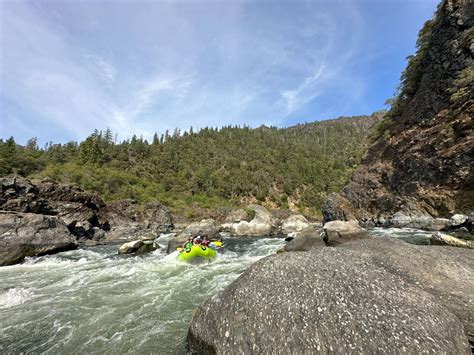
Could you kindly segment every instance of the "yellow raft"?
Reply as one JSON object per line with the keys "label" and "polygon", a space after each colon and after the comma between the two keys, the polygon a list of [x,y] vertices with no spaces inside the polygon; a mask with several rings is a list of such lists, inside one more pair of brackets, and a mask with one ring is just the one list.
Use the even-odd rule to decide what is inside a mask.
{"label": "yellow raft", "polygon": [[202,258],[206,260],[210,260],[214,259],[217,255],[216,251],[213,249],[209,247],[204,247],[200,245],[194,245],[189,249],[182,250],[182,248],[178,248],[178,250],[181,253],[177,256],[177,260],[184,261],[190,261],[196,258]]}

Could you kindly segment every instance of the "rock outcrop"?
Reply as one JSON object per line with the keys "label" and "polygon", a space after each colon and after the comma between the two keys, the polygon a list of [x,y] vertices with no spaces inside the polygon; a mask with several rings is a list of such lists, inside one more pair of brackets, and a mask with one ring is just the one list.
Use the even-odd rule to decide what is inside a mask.
{"label": "rock outcrop", "polygon": [[[473,302],[465,302],[472,297],[473,285],[472,258],[472,253],[465,259],[459,259],[459,255],[446,256],[438,251],[416,260],[435,265],[437,261],[433,256],[442,254],[444,265],[434,268],[440,273],[431,279],[422,266],[415,270],[405,262],[407,256],[397,253],[398,262],[394,260],[387,266],[377,257],[383,253],[377,251],[378,246],[372,239],[343,244],[345,248],[317,248],[307,252],[279,254],[265,258],[256,263],[227,288],[199,306],[193,315],[187,338],[189,351],[199,353],[389,353],[395,349],[408,353],[432,352],[470,354],[470,348],[461,322],[451,311],[457,311],[456,306],[451,307],[448,303],[464,302],[464,321],[473,314]],[[389,250],[398,250],[399,245],[390,241],[382,241]],[[447,292],[444,299],[441,294],[430,294],[431,287]],[[415,281],[425,282],[425,290],[415,285]],[[447,279],[446,285],[438,284],[438,280]],[[413,271],[415,275],[404,275],[403,271]],[[348,246],[362,244],[352,250]],[[415,253],[410,253],[410,257],[416,258]]]}
{"label": "rock outcrop", "polygon": [[71,250],[77,248],[77,243],[75,237],[71,234],[66,226],[58,217],[29,213],[0,212],[0,266],[11,265],[20,262],[26,257],[57,253],[57,252]]}
{"label": "rock outcrop", "polygon": [[84,192],[71,186],[53,183],[49,181],[37,182],[34,183],[27,179],[20,176],[9,176],[0,178],[0,210],[56,216],[60,219],[77,238],[84,239],[96,239],[104,234],[99,231],[105,228],[99,221],[99,209],[106,205],[98,196]]}
{"label": "rock outcrop", "polygon": [[140,205],[134,200],[125,200],[113,201],[107,204],[100,212],[100,218],[103,224],[108,224],[110,229],[106,236],[106,240],[132,240],[141,238],[143,236],[151,233],[157,236],[162,232],[169,231],[173,225],[170,214],[167,207],[157,202],[152,202],[144,205]]}
{"label": "rock outcrop", "polygon": [[221,226],[222,229],[227,232],[234,236],[265,236],[274,235],[278,231],[278,227],[276,219],[272,215],[267,209],[261,206],[252,204],[247,207],[255,212],[255,216],[250,222],[246,221],[241,221],[237,223],[226,223]]}
{"label": "rock outcrop", "polygon": [[427,22],[420,32],[417,53],[410,60],[402,76],[402,90],[390,110],[374,132],[374,142],[366,154],[361,165],[354,173],[349,184],[345,187],[340,195],[334,194],[329,197],[323,208],[324,220],[355,219],[367,223],[377,223],[381,218],[386,220],[398,213],[402,220],[407,216],[411,218],[427,216],[442,218],[458,213],[467,214],[474,210],[474,173],[472,169],[474,157],[474,136],[473,132],[474,102],[474,5],[472,1],[460,0],[443,0],[433,19]]}

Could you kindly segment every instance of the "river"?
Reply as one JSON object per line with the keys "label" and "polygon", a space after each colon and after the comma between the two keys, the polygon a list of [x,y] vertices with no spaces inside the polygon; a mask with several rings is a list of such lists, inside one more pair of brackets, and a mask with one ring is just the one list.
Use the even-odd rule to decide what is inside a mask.
{"label": "river", "polygon": [[[255,261],[273,253],[285,244],[282,238],[228,238],[217,259],[210,263],[194,265],[176,261],[176,253],[167,255],[165,251],[170,235],[164,235],[157,239],[162,248],[146,256],[117,256],[117,245],[89,247],[48,256],[29,258],[22,264],[0,268],[0,353],[35,353],[100,354],[141,353],[176,354],[185,353],[185,341],[188,325],[194,307],[227,286]],[[419,244],[426,244],[428,232],[413,230],[375,228],[369,232],[376,237],[394,236]]]}

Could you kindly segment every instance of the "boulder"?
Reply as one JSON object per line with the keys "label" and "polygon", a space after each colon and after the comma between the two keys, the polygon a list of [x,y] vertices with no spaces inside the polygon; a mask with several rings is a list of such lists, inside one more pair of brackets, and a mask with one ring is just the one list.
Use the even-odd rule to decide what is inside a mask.
{"label": "boulder", "polygon": [[119,249],[118,252],[119,255],[126,254],[142,254],[150,252],[155,250],[159,248],[158,244],[157,244],[153,242],[145,242],[142,240],[135,240],[137,241],[133,241],[122,244]]}
{"label": "boulder", "polygon": [[365,239],[371,238],[367,231],[361,227],[356,220],[351,220],[349,221],[331,221],[324,224],[323,228],[325,235],[324,240],[327,245],[331,246],[335,246],[352,240]]}
{"label": "boulder", "polygon": [[301,232],[311,226],[310,225],[306,218],[304,216],[297,214],[290,216],[282,221],[281,222],[281,233],[287,235],[291,233],[297,232]]}
{"label": "boulder", "polygon": [[237,223],[244,220],[247,220],[248,216],[245,210],[241,209],[236,209],[238,210],[232,210],[227,216],[224,223]]}
{"label": "boulder", "polygon": [[449,224],[449,219],[445,218],[434,218],[428,224],[426,228],[428,230],[435,231],[439,231],[445,229]]}
{"label": "boulder", "polygon": [[22,261],[25,257],[45,255],[74,249],[78,246],[74,236],[69,231],[65,224],[56,217],[30,213],[22,213],[0,212],[0,266],[16,264]]}
{"label": "boulder", "polygon": [[406,282],[416,285],[434,296],[439,302],[456,315],[464,326],[465,332],[470,341],[474,343],[474,250],[459,248],[442,248],[435,246],[409,244],[393,238],[375,238],[368,240],[362,240],[344,244],[340,247],[356,252],[362,257],[367,258],[369,263],[383,268],[396,275]]}
{"label": "boulder", "polygon": [[450,246],[463,248],[474,249],[474,245],[471,241],[465,240],[451,236],[449,235],[438,232],[432,234],[430,242],[431,242],[431,245],[437,245]]}
{"label": "boulder", "polygon": [[250,222],[246,221],[241,221],[237,223],[226,223],[221,226],[223,230],[228,232],[234,236],[267,236],[276,234],[277,230],[278,230],[276,221],[270,212],[265,208],[261,206],[257,205],[250,205],[247,207],[255,212],[255,216]]}
{"label": "boulder", "polygon": [[428,293],[390,273],[382,267],[370,264],[356,252],[342,248],[319,248],[307,252],[279,254],[262,259],[254,264],[226,289],[200,305],[194,313],[189,327],[187,339],[188,351],[192,353],[285,353],[289,354],[316,353],[390,353],[395,350],[407,353],[418,353],[425,352],[470,354],[470,348],[459,320]]}
{"label": "boulder", "polygon": [[109,241],[118,240],[133,240],[140,239],[144,236],[150,233],[149,229],[145,227],[140,223],[129,223],[127,224],[123,224],[115,225],[107,232],[105,236],[105,240]]}
{"label": "boulder", "polygon": [[316,230],[312,227],[307,227],[307,228],[297,233],[294,238],[287,242],[283,249],[283,251],[287,252],[292,251],[307,251],[314,247],[324,247],[325,245],[323,238],[324,232],[322,229]]}

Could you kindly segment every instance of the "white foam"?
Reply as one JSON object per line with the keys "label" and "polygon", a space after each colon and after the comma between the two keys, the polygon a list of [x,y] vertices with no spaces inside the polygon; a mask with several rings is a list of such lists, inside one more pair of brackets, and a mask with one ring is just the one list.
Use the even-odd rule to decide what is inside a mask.
{"label": "white foam", "polygon": [[32,289],[16,288],[11,288],[5,292],[0,294],[0,308],[8,308],[22,304],[29,300],[33,297],[34,293]]}

